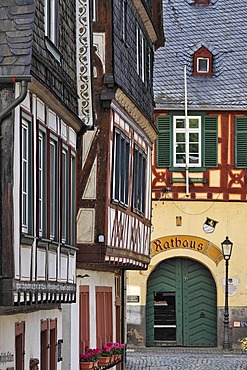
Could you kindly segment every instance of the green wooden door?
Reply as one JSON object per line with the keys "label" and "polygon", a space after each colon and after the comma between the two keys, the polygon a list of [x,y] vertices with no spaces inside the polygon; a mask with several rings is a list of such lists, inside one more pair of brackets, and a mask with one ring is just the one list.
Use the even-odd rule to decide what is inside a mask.
{"label": "green wooden door", "polygon": [[207,268],[191,259],[179,258],[175,258],[164,261],[157,266],[148,279],[147,293],[146,318],[147,346],[158,346],[165,344],[184,346],[217,346],[217,320],[216,297],[216,289],[214,281],[211,274]]}

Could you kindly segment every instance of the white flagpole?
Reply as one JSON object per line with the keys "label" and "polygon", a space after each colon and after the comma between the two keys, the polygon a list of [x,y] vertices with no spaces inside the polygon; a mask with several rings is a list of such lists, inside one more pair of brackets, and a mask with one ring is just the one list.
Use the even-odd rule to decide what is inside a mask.
{"label": "white flagpole", "polygon": [[188,142],[189,144],[188,129],[188,121],[187,102],[187,75],[186,64],[184,67],[184,84],[185,102],[185,143],[185,147],[186,165],[186,196],[189,196],[189,147]]}

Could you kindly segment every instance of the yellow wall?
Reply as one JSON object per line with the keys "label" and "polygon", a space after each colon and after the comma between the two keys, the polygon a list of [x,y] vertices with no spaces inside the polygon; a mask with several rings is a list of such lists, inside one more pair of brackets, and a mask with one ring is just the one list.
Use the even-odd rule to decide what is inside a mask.
{"label": "yellow wall", "polygon": [[[227,235],[233,243],[233,249],[231,258],[229,264],[229,278],[239,279],[238,288],[237,292],[234,296],[229,295],[229,307],[233,306],[247,306],[247,206],[244,202],[190,201],[174,201],[169,199],[153,202],[153,217],[152,221],[154,229],[151,235],[151,240],[178,235],[184,235],[188,237],[196,237],[205,239],[217,247],[221,249],[221,243]],[[146,305],[146,282],[149,275],[156,266],[165,259],[173,257],[186,257],[194,259],[207,267],[210,271],[215,280],[217,291],[217,305],[224,307],[224,291],[223,284],[225,277],[225,261],[221,260],[218,264],[206,255],[198,251],[178,248],[172,248],[172,249],[164,251],[152,257],[148,271],[132,271],[128,272],[127,294],[140,296],[140,305]],[[202,229],[207,217],[217,221],[215,229],[213,233],[207,233]],[[176,216],[180,216],[182,220],[182,226],[176,226]]]}

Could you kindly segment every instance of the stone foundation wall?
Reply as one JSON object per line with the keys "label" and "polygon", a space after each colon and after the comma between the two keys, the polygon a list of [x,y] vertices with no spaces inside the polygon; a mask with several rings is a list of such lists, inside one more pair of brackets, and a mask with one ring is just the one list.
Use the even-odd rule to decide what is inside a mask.
{"label": "stone foundation wall", "polygon": [[[146,315],[145,313],[146,307],[144,306],[127,305],[127,341],[128,345],[133,346],[146,346]],[[247,307],[234,307],[229,309],[229,323],[232,328],[230,331],[230,341],[233,348],[240,348],[241,346],[239,339],[247,336]],[[217,339],[218,347],[222,347],[224,338],[224,307],[218,308],[217,322]],[[239,321],[242,326],[240,327],[234,327],[233,324],[234,321]],[[242,322],[246,322],[246,326],[244,327]]]}

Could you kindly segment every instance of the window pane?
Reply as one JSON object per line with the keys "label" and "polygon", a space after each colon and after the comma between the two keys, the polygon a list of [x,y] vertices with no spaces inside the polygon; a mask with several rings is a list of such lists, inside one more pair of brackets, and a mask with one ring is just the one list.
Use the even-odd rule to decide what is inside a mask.
{"label": "window pane", "polygon": [[56,233],[57,227],[56,223],[57,219],[57,195],[56,191],[57,187],[57,159],[56,144],[54,141],[50,141],[50,203],[49,201],[50,209],[50,236],[53,240],[56,236]]}
{"label": "window pane", "polygon": [[43,134],[44,133],[40,132],[39,137],[39,185],[39,236],[43,236],[43,226],[44,208],[44,160],[44,141]]}
{"label": "window pane", "polygon": [[27,202],[27,198],[26,194],[23,194],[22,199],[22,225],[26,227],[28,226],[27,223],[27,208],[26,206]]}
{"label": "window pane", "polygon": [[75,243],[75,227],[76,209],[76,186],[75,188],[76,180],[76,160],[74,154],[72,154],[71,157],[71,245],[74,245]]}
{"label": "window pane", "polygon": [[126,142],[126,146],[125,161],[125,177],[126,181],[125,186],[125,193],[124,200],[125,204],[128,204],[128,195],[129,183],[128,185],[129,177],[129,142]]}
{"label": "window pane", "polygon": [[67,243],[68,239],[68,190],[69,192],[68,185],[68,154],[67,150],[63,149],[62,152],[62,185],[61,183],[62,191],[62,241]]}
{"label": "window pane", "polygon": [[189,122],[189,128],[198,128],[199,127],[199,123],[198,119],[191,119],[190,117]]}
{"label": "window pane", "polygon": [[198,71],[203,72],[208,72],[208,58],[198,58]]}
{"label": "window pane", "polygon": [[198,143],[199,141],[199,133],[190,133],[189,136],[189,140],[190,142],[194,142]]}
{"label": "window pane", "polygon": [[176,148],[176,152],[179,153],[185,153],[185,144],[178,144]]}
{"label": "window pane", "polygon": [[132,196],[133,202],[133,209],[141,212],[144,213],[145,205],[146,182],[146,157],[138,147],[135,147],[134,155],[133,174],[133,192]]}
{"label": "window pane", "polygon": [[57,25],[58,5],[58,0],[45,0],[45,34],[56,46],[57,42]]}
{"label": "window pane", "polygon": [[185,120],[183,119],[176,119],[176,128],[185,128]]}
{"label": "window pane", "polygon": [[21,162],[21,177],[22,175],[21,191],[22,207],[21,205],[22,225],[22,231],[25,233],[31,233],[31,229],[32,221],[31,219],[32,215],[31,202],[32,188],[32,179],[31,175],[32,171],[31,166],[32,161],[31,160],[31,149],[30,145],[31,145],[30,141],[31,137],[29,139],[30,130],[29,125],[31,124],[23,118],[22,125]]}
{"label": "window pane", "polygon": [[113,160],[114,160],[113,171],[112,194],[113,200],[118,201],[126,205],[128,204],[128,199],[129,177],[129,142],[127,137],[123,134],[117,131],[115,133],[114,149],[114,153]]}
{"label": "window pane", "polygon": [[176,135],[176,139],[177,143],[185,142],[185,133],[177,133]]}
{"label": "window pane", "polygon": [[177,154],[176,157],[176,163],[180,164],[184,164],[185,162],[185,153],[181,154],[183,153],[179,154]]}

